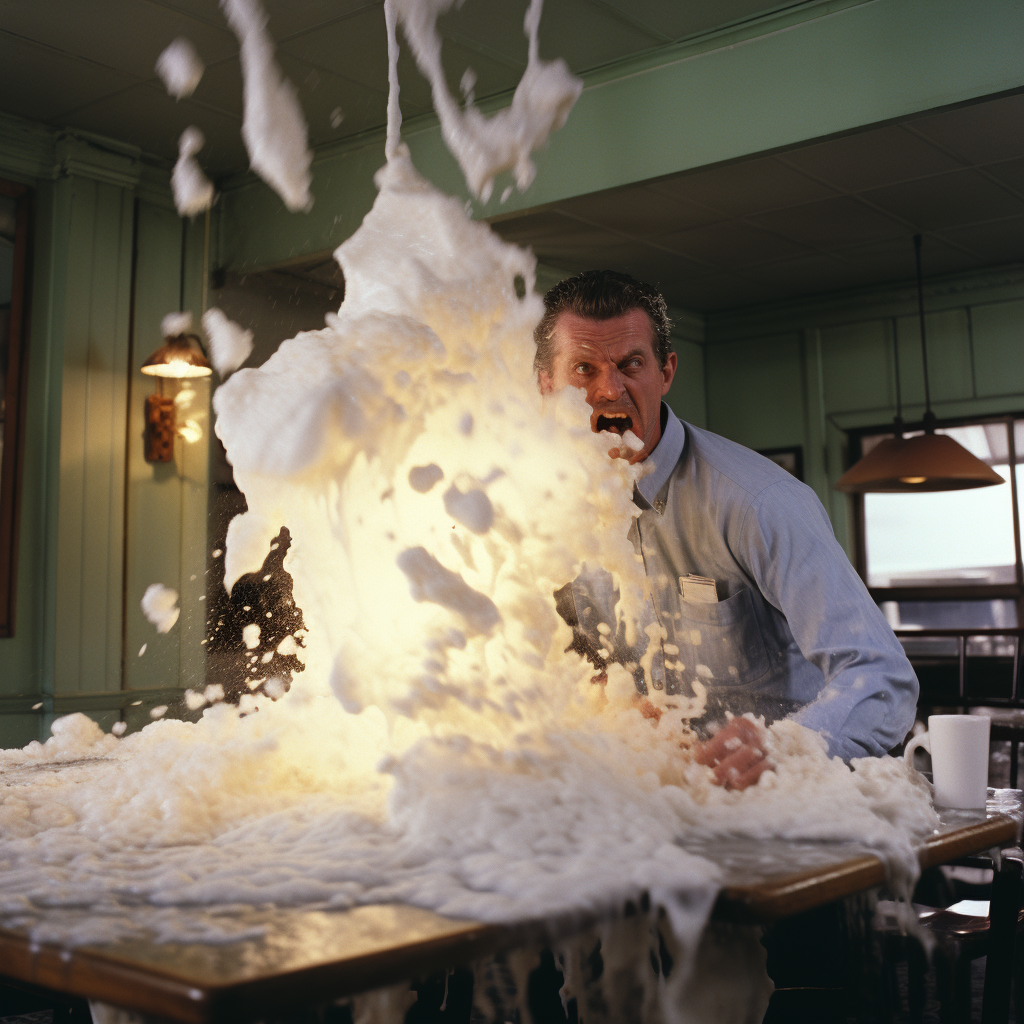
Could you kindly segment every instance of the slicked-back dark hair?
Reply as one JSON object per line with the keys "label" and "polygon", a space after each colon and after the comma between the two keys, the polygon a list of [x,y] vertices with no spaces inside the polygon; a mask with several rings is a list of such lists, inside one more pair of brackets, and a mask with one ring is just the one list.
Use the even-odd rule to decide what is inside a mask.
{"label": "slicked-back dark hair", "polygon": [[654,353],[662,369],[671,350],[671,323],[664,298],[655,288],[626,274],[608,270],[595,270],[584,272],[559,282],[544,295],[545,314],[533,333],[537,348],[534,363],[535,370],[551,373],[554,355],[553,333],[559,315],[566,311],[589,319],[604,320],[622,315],[634,309],[639,309],[646,313],[652,325]]}

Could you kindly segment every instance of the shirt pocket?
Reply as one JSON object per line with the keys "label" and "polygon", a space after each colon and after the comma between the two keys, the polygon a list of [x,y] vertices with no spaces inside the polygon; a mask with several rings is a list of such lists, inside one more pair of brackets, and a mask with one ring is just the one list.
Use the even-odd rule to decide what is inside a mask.
{"label": "shirt pocket", "polygon": [[[751,591],[744,588],[726,600],[715,603],[700,603],[679,599],[680,619],[668,643],[675,643],[679,652],[677,657],[684,667],[678,670],[685,679],[697,679],[707,686],[745,686],[756,682],[769,671],[770,665],[766,648],[754,610]],[[666,664],[672,661],[672,651],[667,651]]]}

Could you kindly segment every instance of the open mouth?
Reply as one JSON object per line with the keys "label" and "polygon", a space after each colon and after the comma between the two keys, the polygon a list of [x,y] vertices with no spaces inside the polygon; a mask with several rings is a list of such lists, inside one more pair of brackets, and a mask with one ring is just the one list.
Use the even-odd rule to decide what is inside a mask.
{"label": "open mouth", "polygon": [[610,431],[622,435],[627,430],[632,429],[632,420],[630,416],[624,413],[607,413],[597,415],[596,428],[597,432]]}

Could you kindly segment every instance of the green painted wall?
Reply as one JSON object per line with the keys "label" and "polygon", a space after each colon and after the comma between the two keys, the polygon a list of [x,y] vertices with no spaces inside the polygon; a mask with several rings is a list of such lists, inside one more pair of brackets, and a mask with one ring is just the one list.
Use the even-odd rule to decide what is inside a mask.
{"label": "green painted wall", "polygon": [[[108,726],[129,708],[135,716],[187,685],[202,682],[202,593],[206,551],[207,446],[178,443],[176,465],[153,468],[142,459],[142,402],[148,385],[138,373],[128,374],[160,343],[159,318],[179,305],[182,227],[170,201],[167,175],[144,165],[137,150],[114,142],[103,144],[0,117],[0,175],[34,187],[31,318],[28,349],[26,430],[15,635],[0,641],[0,747],[46,737],[53,715],[83,709]],[[181,625],[161,640],[169,671],[147,673],[123,667],[126,622],[130,640],[139,635],[141,582],[164,582],[183,593]],[[203,254],[203,225],[192,226],[186,240],[186,303],[199,312]],[[208,428],[209,385],[203,385],[187,415]],[[137,208],[140,271],[132,294],[132,250]],[[135,338],[130,328],[133,297],[136,316]]]}
{"label": "green painted wall", "polygon": [[[905,421],[919,419],[924,409],[923,374],[915,291],[905,287],[852,294],[807,303],[708,318],[706,333],[707,425],[713,430],[754,449],[800,445],[804,448],[805,477],[828,509],[840,541],[852,552],[852,501],[831,487],[849,464],[845,430],[890,422],[895,414],[895,348],[898,344]],[[931,283],[926,289],[929,370],[933,407],[940,418],[1024,411],[1024,267],[1011,267]]]}

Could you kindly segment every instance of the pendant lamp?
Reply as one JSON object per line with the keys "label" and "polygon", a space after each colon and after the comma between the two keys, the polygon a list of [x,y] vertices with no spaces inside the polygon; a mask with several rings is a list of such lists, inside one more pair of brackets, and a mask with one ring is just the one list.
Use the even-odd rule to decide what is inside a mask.
{"label": "pendant lamp", "polygon": [[930,404],[921,262],[921,236],[914,236],[916,261],[918,306],[922,350],[926,410],[923,419],[924,434],[904,438],[901,403],[898,344],[896,348],[896,386],[897,412],[894,421],[894,436],[883,440],[842,475],[834,486],[836,490],[847,493],[907,493],[975,488],[1004,483],[1004,478],[948,435],[935,433],[936,418]]}

